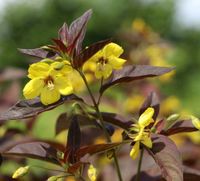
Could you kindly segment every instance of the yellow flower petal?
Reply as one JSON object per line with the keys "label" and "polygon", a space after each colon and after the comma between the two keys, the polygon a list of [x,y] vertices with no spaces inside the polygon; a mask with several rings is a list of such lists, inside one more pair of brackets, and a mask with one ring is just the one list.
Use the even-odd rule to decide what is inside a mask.
{"label": "yellow flower petal", "polygon": [[154,109],[150,107],[151,108],[147,108],[143,114],[139,117],[138,123],[141,127],[145,127],[149,125],[153,120],[152,121],[152,117],[154,113]]}
{"label": "yellow flower petal", "polygon": [[200,121],[197,117],[193,116],[190,116],[190,117],[192,121],[192,123],[195,127],[196,128],[200,130]]}
{"label": "yellow flower petal", "polygon": [[141,142],[137,141],[132,148],[132,149],[130,153],[130,157],[134,160],[136,159],[139,153],[140,147],[140,143]]}
{"label": "yellow flower petal", "polygon": [[152,148],[152,141],[150,137],[146,136],[144,136],[142,141],[141,142],[146,146],[149,148]]}
{"label": "yellow flower petal", "polygon": [[54,78],[55,86],[59,91],[61,95],[68,95],[72,93],[73,92],[73,88],[71,84],[67,78],[68,77],[59,76],[55,78],[55,80]]}
{"label": "yellow flower petal", "polygon": [[114,69],[121,69],[123,65],[126,61],[125,59],[119,58],[112,56],[110,57],[109,58],[109,63],[112,67]]}
{"label": "yellow flower petal", "polygon": [[104,79],[108,78],[111,74],[112,73],[112,69],[111,65],[107,64],[103,65],[99,63],[98,65],[97,63],[97,68],[95,74],[96,78],[99,79],[103,77]]}
{"label": "yellow flower petal", "polygon": [[50,65],[44,62],[38,62],[36,63],[35,63],[31,65],[30,66],[28,70],[28,77],[32,79],[35,78],[42,77],[46,77],[48,74],[49,69],[50,71]]}
{"label": "yellow flower petal", "polygon": [[29,81],[25,86],[23,90],[23,95],[24,95],[26,99],[32,99],[40,95],[41,92],[44,85],[44,81],[43,80],[39,78],[35,78],[35,79]]}
{"label": "yellow flower petal", "polygon": [[90,165],[88,169],[88,176],[91,181],[96,181],[97,177],[97,172],[96,168],[92,165]]}
{"label": "yellow flower petal", "polygon": [[50,89],[46,86],[42,89],[40,99],[41,97],[41,102],[45,105],[51,104],[57,102],[60,98],[60,94],[58,90],[56,88]]}
{"label": "yellow flower petal", "polygon": [[121,48],[119,45],[118,45],[114,43],[110,43],[104,47],[103,50],[103,54],[105,58],[109,58],[107,57],[112,56],[119,57],[123,52],[122,46]]}

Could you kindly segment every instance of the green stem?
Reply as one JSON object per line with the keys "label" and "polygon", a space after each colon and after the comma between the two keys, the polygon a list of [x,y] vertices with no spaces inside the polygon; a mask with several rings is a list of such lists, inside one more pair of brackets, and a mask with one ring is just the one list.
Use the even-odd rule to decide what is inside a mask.
{"label": "green stem", "polygon": [[[99,105],[97,104],[95,99],[91,91],[87,81],[84,75],[81,71],[78,71],[83,79],[84,82],[86,86],[91,98],[96,111],[97,115],[98,116],[102,126],[104,133],[108,143],[111,143],[112,142],[109,134],[107,130],[106,131],[106,127],[101,113],[99,109]],[[118,161],[115,150],[114,149],[114,154],[113,154],[115,166],[116,166],[118,176],[119,180],[119,181],[123,181],[121,174],[121,173]],[[99,104],[99,101],[98,102]]]}
{"label": "green stem", "polygon": [[140,181],[140,174],[141,170],[142,160],[144,152],[144,148],[142,147],[139,160],[137,172],[136,181]]}

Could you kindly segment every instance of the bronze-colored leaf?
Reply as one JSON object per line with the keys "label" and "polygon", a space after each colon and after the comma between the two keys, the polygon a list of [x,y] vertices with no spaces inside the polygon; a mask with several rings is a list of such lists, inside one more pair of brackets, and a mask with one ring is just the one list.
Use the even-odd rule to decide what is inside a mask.
{"label": "bronze-colored leaf", "polygon": [[87,23],[89,20],[92,14],[92,10],[91,9],[87,11],[82,15],[82,16],[78,18],[74,21],[71,24],[69,28],[68,45],[69,45],[68,48],[71,53],[72,51],[72,50],[76,49],[76,53],[79,54],[81,50],[82,46],[82,42],[84,38],[86,30]]}
{"label": "bronze-colored leaf", "polygon": [[106,45],[112,41],[109,39],[107,40],[105,40],[97,42],[91,45],[87,48],[86,48],[79,54],[74,58],[74,62],[73,63],[75,68],[79,68],[80,67],[90,58],[96,53],[100,50]]}
{"label": "bronze-colored leaf", "polygon": [[161,134],[166,135],[171,135],[184,132],[190,132],[197,131],[197,128],[193,127],[195,126],[193,125],[191,120],[181,120],[177,122],[171,127],[169,129],[165,131],[163,130],[161,133]]}
{"label": "bronze-colored leaf", "polygon": [[68,41],[68,27],[66,23],[64,23],[62,27],[59,29],[58,34],[58,38],[66,45]]}
{"label": "bronze-colored leaf", "polygon": [[176,180],[177,181],[183,181],[183,172],[181,156],[176,146],[173,142],[174,141],[171,140],[167,137],[162,135],[154,134],[152,140],[153,138],[153,145],[152,149],[148,149],[148,151],[155,161],[160,168],[162,177],[168,181]]}
{"label": "bronze-colored leaf", "polygon": [[36,159],[38,159],[51,162],[52,163],[59,164],[58,160],[57,159],[57,151],[55,148],[44,142],[28,142],[30,143],[25,143],[19,144],[13,147],[5,152],[1,153],[2,155],[7,156],[13,156],[26,157]]}
{"label": "bronze-colored leaf", "polygon": [[75,152],[80,148],[81,142],[81,131],[79,126],[78,117],[75,115],[73,115],[71,119],[70,127],[69,127],[67,140],[66,149],[64,156],[65,160],[66,161],[73,164],[74,163],[77,161],[75,156]]}
{"label": "bronze-colored leaf", "polygon": [[107,82],[104,83],[100,90],[101,95],[107,88],[108,88],[114,85],[121,83],[129,82],[137,80],[146,78],[151,77],[159,76],[169,72],[173,70],[175,68],[165,67],[160,67],[145,65],[138,65],[134,66],[130,65],[128,66],[126,66],[122,69],[113,71],[113,73],[112,75]]}
{"label": "bronze-colored leaf", "polygon": [[13,119],[23,119],[35,116],[42,112],[50,110],[64,103],[64,102],[76,100],[77,101],[83,101],[82,99],[73,94],[70,95],[62,97],[59,101],[53,104],[49,105],[46,106],[41,103],[39,98],[37,98],[30,100],[22,100],[17,103],[6,112],[0,115],[0,121],[3,121]]}
{"label": "bronze-colored leaf", "polygon": [[21,48],[17,49],[22,53],[26,55],[27,55],[39,58],[44,58],[42,59],[47,58],[53,58],[56,54],[57,53],[51,50],[47,50],[42,48],[28,49],[19,49]]}

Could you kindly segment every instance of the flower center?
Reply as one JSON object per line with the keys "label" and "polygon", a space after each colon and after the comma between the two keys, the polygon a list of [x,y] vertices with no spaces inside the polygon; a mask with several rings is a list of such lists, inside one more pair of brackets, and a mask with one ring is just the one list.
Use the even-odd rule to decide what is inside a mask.
{"label": "flower center", "polygon": [[104,65],[108,63],[108,60],[102,57],[100,57],[97,62],[99,72],[100,71],[104,71]]}
{"label": "flower center", "polygon": [[54,88],[55,87],[53,78],[50,76],[48,76],[44,81],[46,86],[47,86],[49,90],[53,90]]}

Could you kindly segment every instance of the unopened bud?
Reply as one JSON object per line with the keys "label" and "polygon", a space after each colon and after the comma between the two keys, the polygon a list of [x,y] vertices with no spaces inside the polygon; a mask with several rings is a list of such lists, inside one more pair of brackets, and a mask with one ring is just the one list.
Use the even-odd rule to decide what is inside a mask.
{"label": "unopened bud", "polygon": [[57,70],[61,70],[65,65],[65,63],[64,62],[61,62],[57,63],[55,66],[54,64],[54,69]]}
{"label": "unopened bud", "polygon": [[192,125],[193,123],[194,127],[200,130],[200,121],[197,117],[193,116],[190,116],[190,117],[192,121]]}
{"label": "unopened bud", "polygon": [[178,119],[180,118],[180,114],[173,114],[169,116],[166,120],[166,124],[164,129],[167,130],[168,129],[175,124]]}
{"label": "unopened bud", "polygon": [[40,61],[48,64],[50,64],[54,62],[52,59],[46,58]]}
{"label": "unopened bud", "polygon": [[96,168],[92,165],[90,165],[88,169],[88,176],[91,181],[96,181],[97,177],[97,172]]}
{"label": "unopened bud", "polygon": [[15,179],[23,176],[28,173],[29,169],[29,166],[24,166],[26,167],[21,167],[16,170],[12,176],[13,179]]}

